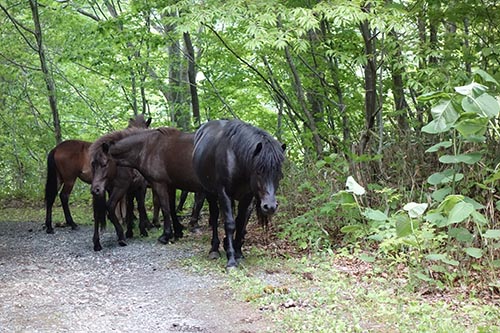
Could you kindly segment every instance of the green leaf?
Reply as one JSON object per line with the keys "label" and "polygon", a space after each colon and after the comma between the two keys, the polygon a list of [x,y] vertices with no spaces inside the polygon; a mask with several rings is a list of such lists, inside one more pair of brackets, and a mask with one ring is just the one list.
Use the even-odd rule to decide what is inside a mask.
{"label": "green leaf", "polygon": [[361,225],[357,225],[357,224],[355,225],[348,225],[341,228],[340,231],[343,233],[354,233],[360,230],[362,230],[363,227]]}
{"label": "green leaf", "polygon": [[477,259],[481,258],[483,253],[482,249],[470,247],[464,249],[464,252],[470,256],[475,258]]}
{"label": "green leaf", "polygon": [[450,141],[443,141],[445,142],[441,142],[432,146],[425,151],[426,153],[429,152],[434,152],[439,151],[440,148],[448,148],[452,146],[452,142]]}
{"label": "green leaf", "polygon": [[448,224],[452,224],[461,222],[469,217],[473,211],[475,211],[474,207],[472,204],[468,203],[462,201],[462,202],[457,203],[451,210],[448,217]]}
{"label": "green leaf", "polygon": [[457,182],[463,179],[464,175],[460,173],[454,173],[456,172],[452,169],[448,169],[441,172],[434,173],[430,176],[428,177],[427,182],[432,185],[444,184],[449,183],[454,181]]}
{"label": "green leaf", "polygon": [[403,208],[404,210],[408,212],[408,215],[412,218],[416,218],[423,215],[429,204],[425,203],[419,203],[411,202],[406,204]]}
{"label": "green leaf", "polygon": [[487,87],[478,83],[474,82],[471,83],[471,84],[464,86],[455,87],[455,91],[460,94],[466,96],[472,96],[474,90],[478,90],[483,92],[487,90]]}
{"label": "green leaf", "polygon": [[427,133],[434,134],[445,132],[449,130],[459,117],[458,113],[455,109],[453,105],[451,100],[443,100],[436,105],[431,109],[431,113],[433,117],[433,121],[428,124],[422,128],[422,131]]}
{"label": "green leaf", "polygon": [[427,260],[436,261],[441,261],[445,263],[450,265],[457,266],[459,265],[459,262],[455,260],[451,259],[447,256],[445,254],[431,253],[432,254],[428,254],[426,257]]}
{"label": "green leaf", "polygon": [[347,191],[348,192],[354,193],[356,195],[362,195],[366,192],[364,188],[356,182],[352,176],[349,176],[347,179],[346,183]]}
{"label": "green leaf", "polygon": [[361,260],[369,263],[373,263],[374,262],[376,258],[373,256],[371,256],[363,253],[359,255],[359,259],[361,259]]}
{"label": "green leaf", "polygon": [[488,123],[488,118],[478,118],[478,117],[470,119],[471,118],[464,118],[460,117],[462,118],[456,123],[455,127],[460,134],[465,138],[470,138],[483,137],[486,132]]}
{"label": "green leaf", "polygon": [[435,212],[431,212],[433,213],[430,213],[425,216],[425,220],[437,226],[437,227],[441,227],[445,225],[446,225],[447,220],[442,214]]}
{"label": "green leaf", "polygon": [[482,159],[482,154],[480,153],[467,153],[469,154],[448,155],[444,155],[439,158],[440,163],[448,164],[465,163],[469,165],[471,165],[477,162]]}
{"label": "green leaf", "polygon": [[388,220],[388,218],[386,214],[378,210],[374,210],[369,208],[367,208],[363,213],[364,216],[371,220],[378,221],[384,221]]}
{"label": "green leaf", "polygon": [[481,235],[485,238],[498,239],[500,239],[500,229],[488,229],[490,230],[486,230],[486,232]]}
{"label": "green leaf", "polygon": [[474,112],[482,116],[490,119],[494,118],[499,115],[500,110],[500,106],[496,98],[486,93],[483,93],[477,97],[469,96],[464,97],[462,101],[462,108],[467,112]]}
{"label": "green leaf", "polygon": [[418,223],[417,221],[413,221],[407,217],[403,215],[400,215],[396,217],[395,221],[396,233],[397,237],[404,237],[409,235],[412,234],[412,224],[414,229],[418,227]]}
{"label": "green leaf", "polygon": [[452,192],[452,188],[450,187],[445,187],[434,191],[431,196],[435,201],[440,202],[448,195]]}
{"label": "green leaf", "polygon": [[497,86],[499,86],[499,83],[489,74],[483,70],[482,69],[478,69],[474,71],[473,74],[478,75],[486,82],[494,83]]}
{"label": "green leaf", "polygon": [[465,228],[450,228],[449,232],[449,236],[458,240],[458,241],[465,242],[471,242],[473,239],[473,235]]}

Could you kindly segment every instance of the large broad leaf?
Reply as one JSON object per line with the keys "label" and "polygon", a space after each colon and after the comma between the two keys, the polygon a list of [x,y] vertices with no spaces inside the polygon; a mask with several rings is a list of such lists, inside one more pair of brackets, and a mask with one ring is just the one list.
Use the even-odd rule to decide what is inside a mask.
{"label": "large broad leaf", "polygon": [[449,183],[454,181],[457,182],[463,179],[464,175],[460,173],[455,173],[454,169],[448,169],[441,172],[435,173],[428,177],[427,182],[432,185],[445,184]]}
{"label": "large broad leaf", "polygon": [[483,117],[489,118],[490,119],[495,117],[499,114],[500,110],[500,106],[497,100],[492,96],[486,93],[483,93],[477,97],[469,96],[464,97],[462,101],[462,108],[467,112],[473,112],[478,114]]}
{"label": "large broad leaf", "polygon": [[460,117],[460,120],[456,123],[455,127],[460,134],[465,138],[483,137],[487,129],[488,119],[483,117],[479,117],[475,116],[476,117]]}
{"label": "large broad leaf", "polygon": [[472,82],[471,84],[464,86],[455,87],[455,91],[460,94],[466,96],[472,96],[474,91],[477,91],[482,93],[486,91],[487,91],[487,87],[476,82]]}
{"label": "large broad leaf", "polygon": [[388,220],[388,218],[386,214],[378,210],[374,210],[369,208],[367,208],[363,213],[364,216],[371,220],[378,221],[384,221]]}
{"label": "large broad leaf", "polygon": [[465,253],[466,253],[470,256],[478,259],[482,257],[483,253],[482,249],[470,247],[464,249]]}
{"label": "large broad leaf", "polygon": [[452,142],[450,141],[445,141],[434,145],[427,149],[425,152],[435,152],[439,150],[441,148],[448,148],[452,146]]}
{"label": "large broad leaf", "polygon": [[484,80],[484,81],[493,83],[497,86],[499,86],[500,84],[489,74],[483,70],[481,69],[476,69],[473,74],[478,75]]}
{"label": "large broad leaf", "polygon": [[411,202],[406,204],[403,208],[406,212],[407,211],[410,218],[416,218],[423,215],[429,204],[425,203],[419,203]]}
{"label": "large broad leaf", "polygon": [[452,224],[461,222],[468,218],[474,210],[474,206],[472,204],[468,203],[462,201],[462,202],[457,203],[451,210],[448,216],[448,224]]}
{"label": "large broad leaf", "polygon": [[500,229],[490,229],[486,231],[482,236],[485,238],[500,239]]}
{"label": "large broad leaf", "polygon": [[434,191],[431,196],[435,201],[440,202],[448,195],[452,192],[452,188],[448,186]]}
{"label": "large broad leaf", "polygon": [[471,165],[478,162],[482,158],[482,154],[480,153],[466,153],[468,154],[448,155],[444,155],[439,158],[439,162],[446,164],[451,164],[464,163],[470,165]]}
{"label": "large broad leaf", "polygon": [[447,101],[442,101],[431,109],[431,113],[433,117],[433,121],[428,124],[422,128],[422,131],[427,133],[434,134],[445,132],[449,130],[454,124],[459,117],[458,113],[455,109],[453,105],[451,100],[445,100]]}
{"label": "large broad leaf", "polygon": [[407,217],[403,215],[400,215],[396,217],[395,221],[396,233],[397,237],[404,237],[409,235],[412,234],[413,230],[417,228],[418,227],[418,223],[416,220],[412,220]]}
{"label": "large broad leaf", "polygon": [[458,241],[467,242],[471,242],[473,239],[473,235],[465,228],[451,228],[449,231],[449,236],[454,238],[458,240]]}

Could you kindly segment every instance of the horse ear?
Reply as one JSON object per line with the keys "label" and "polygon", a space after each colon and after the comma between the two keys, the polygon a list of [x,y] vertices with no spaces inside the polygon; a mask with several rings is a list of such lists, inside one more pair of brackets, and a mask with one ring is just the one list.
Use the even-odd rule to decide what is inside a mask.
{"label": "horse ear", "polygon": [[148,129],[152,121],[152,118],[149,118],[146,122],[146,126]]}
{"label": "horse ear", "polygon": [[106,142],[105,141],[102,145],[102,149],[105,154],[108,154],[109,150],[110,144],[109,144]]}
{"label": "horse ear", "polygon": [[256,146],[255,150],[254,151],[253,157],[254,155],[254,157],[259,154],[259,153],[262,149],[262,144],[260,141]]}
{"label": "horse ear", "polygon": [[286,149],[286,144],[282,144],[281,147],[283,151],[283,153]]}

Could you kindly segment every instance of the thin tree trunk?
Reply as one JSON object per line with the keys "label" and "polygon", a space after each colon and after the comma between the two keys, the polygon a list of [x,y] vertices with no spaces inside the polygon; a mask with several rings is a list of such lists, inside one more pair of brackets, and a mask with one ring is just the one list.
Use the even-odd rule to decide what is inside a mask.
{"label": "thin tree trunk", "polygon": [[376,90],[377,70],[375,55],[375,45],[374,47],[375,38],[372,34],[369,22],[365,20],[361,25],[360,29],[361,29],[365,47],[365,54],[368,62],[364,66],[365,97],[365,127],[360,140],[358,152],[359,154],[363,154],[366,152],[373,128],[375,124],[376,112],[376,100],[377,94]]}
{"label": "thin tree trunk", "polygon": [[196,78],[195,57],[194,50],[191,39],[190,34],[186,31],[183,35],[187,53],[188,59],[188,76],[191,98],[192,113],[195,125],[198,126],[201,124],[199,104],[197,89]]}
{"label": "thin tree trunk", "polygon": [[37,50],[39,57],[41,66],[41,70],[43,74],[48,94],[48,99],[50,107],[52,114],[55,138],[58,145],[62,140],[62,136],[61,131],[59,114],[57,106],[55,83],[54,84],[53,78],[48,68],[45,55],[42,38],[42,32],[39,18],[38,5],[37,0],[30,0],[30,5],[35,29],[34,33],[37,44]]}

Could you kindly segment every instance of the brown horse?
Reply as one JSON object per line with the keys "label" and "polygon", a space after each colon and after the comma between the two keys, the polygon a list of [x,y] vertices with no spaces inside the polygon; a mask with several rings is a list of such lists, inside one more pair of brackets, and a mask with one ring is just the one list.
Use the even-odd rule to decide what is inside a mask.
{"label": "brown horse", "polygon": [[[75,183],[78,178],[86,183],[90,184],[92,180],[92,172],[90,163],[89,150],[91,142],[76,140],[67,140],[59,144],[49,152],[47,159],[47,176],[45,190],[46,218],[45,220],[46,232],[50,234],[54,233],[52,222],[52,208],[56,197],[61,187],[62,189],[59,195],[64,213],[66,224],[74,229],[78,228],[71,215],[69,207],[69,198]],[[147,128],[150,124],[152,119],[145,120],[143,115],[138,115],[137,117],[129,120],[129,127]]]}
{"label": "brown horse", "polygon": [[[164,128],[142,130],[133,128],[111,133],[100,138],[96,141],[95,146],[100,147],[100,153],[95,155],[103,160],[99,161],[94,160],[94,164],[102,168],[110,165],[103,157],[107,155],[115,161],[118,166],[123,166],[137,169],[146,179],[151,186],[158,199],[163,215],[163,233],[159,238],[160,242],[166,244],[174,234],[176,238],[182,237],[182,226],[179,222],[175,210],[175,193],[177,189],[193,192],[203,192],[202,187],[196,176],[192,167],[191,157],[193,148],[194,134],[185,133],[173,128]],[[97,225],[94,236],[94,249],[100,249]],[[117,233],[119,241],[124,237],[118,226]],[[174,231],[172,233],[172,223]]]}

